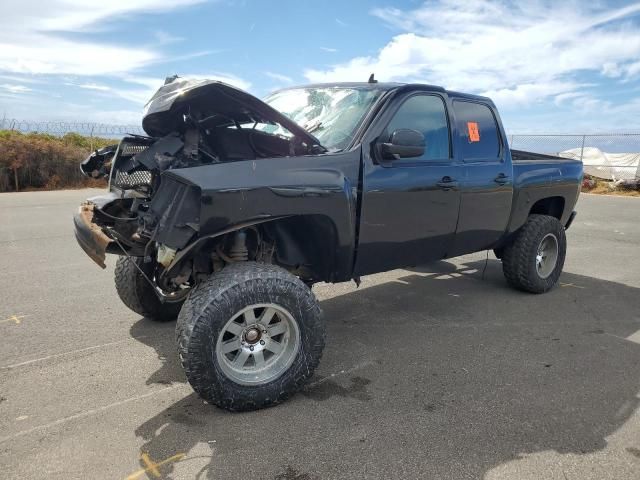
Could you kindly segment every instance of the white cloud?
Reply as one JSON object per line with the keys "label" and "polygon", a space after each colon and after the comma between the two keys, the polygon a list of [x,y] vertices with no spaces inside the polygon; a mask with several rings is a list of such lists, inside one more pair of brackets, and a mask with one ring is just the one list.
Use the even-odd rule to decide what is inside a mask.
{"label": "white cloud", "polygon": [[[111,0],[104,2],[88,2],[84,0],[49,0],[45,2],[34,0],[23,0],[18,8],[30,13],[37,12],[39,19],[37,23],[38,29],[50,31],[82,31],[106,19],[112,19],[135,13],[156,13],[200,3],[204,0]],[[12,8],[15,14],[16,8]]]}
{"label": "white cloud", "polygon": [[51,96],[38,97],[32,96],[15,96],[9,97],[3,96],[3,109],[6,108],[8,117],[29,121],[67,121],[76,123],[81,122],[95,122],[99,123],[140,126],[141,109],[110,108],[106,106],[102,108],[97,108],[88,102],[81,104],[65,100],[63,109],[58,99]]}
{"label": "white cloud", "polygon": [[[99,3],[82,0],[23,0],[4,10],[0,20],[0,80],[7,83],[0,85],[0,93],[12,115],[28,118],[38,115],[50,117],[73,116],[77,119],[116,122],[139,121],[142,107],[162,84],[165,79],[142,74],[149,65],[166,65],[219,52],[220,50],[189,51],[169,56],[162,52],[163,46],[181,41],[181,37],[176,37],[162,30],[145,31],[148,40],[127,44],[115,35],[98,40],[88,34],[113,29],[123,19],[129,19],[136,14],[155,14],[213,0],[111,0]],[[213,72],[208,75],[181,75],[216,79],[246,89],[251,87],[250,83],[231,74]],[[61,82],[86,91],[84,104],[80,105],[65,91],[64,98],[53,90]],[[35,95],[38,91],[26,88],[23,84],[49,85],[45,95]],[[129,111],[128,103],[136,106]],[[22,95],[29,91],[34,93],[29,96]],[[118,40],[102,40],[110,37]]]}
{"label": "white cloud", "polygon": [[18,93],[26,93],[32,91],[31,89],[23,85],[9,84],[0,84],[0,88],[11,93],[17,94]]}
{"label": "white cloud", "polygon": [[104,91],[109,91],[112,89],[111,88],[105,85],[96,84],[94,83],[87,83],[79,84],[66,82],[65,85],[72,86],[80,88],[89,90]]}
{"label": "white cloud", "polygon": [[0,79],[7,80],[14,82],[17,82],[31,84],[36,84],[43,83],[41,79],[33,76],[27,75],[14,75],[0,74]]}
{"label": "white cloud", "polygon": [[582,85],[571,82],[541,82],[537,83],[519,84],[513,88],[506,88],[494,90],[488,90],[481,93],[483,95],[489,97],[498,104],[514,106],[527,106],[549,96],[555,96],[555,100],[559,97],[566,99],[568,95],[573,95],[575,89],[580,88]]}
{"label": "white cloud", "polygon": [[610,78],[617,78],[621,76],[622,70],[618,64],[613,62],[606,62],[602,65],[601,74]]}
{"label": "white cloud", "polygon": [[152,33],[159,45],[165,45],[180,42],[184,40],[184,38],[179,36],[175,36],[168,33],[162,30],[157,30]]}
{"label": "white cloud", "polygon": [[266,71],[268,72],[264,72],[266,76],[270,77],[274,80],[285,83],[292,83],[293,79],[285,75],[280,74]]}
{"label": "white cloud", "polygon": [[640,75],[640,61],[636,61],[636,62],[631,63],[626,66],[626,74],[628,78],[636,77],[636,76]]}
{"label": "white cloud", "polygon": [[565,92],[567,93],[562,93],[555,96],[554,98],[554,102],[557,106],[561,106],[567,103],[567,102],[584,96],[584,94],[580,92]]}
{"label": "white cloud", "polygon": [[62,37],[59,33],[80,32],[104,27],[108,21],[130,14],[145,12],[160,12],[197,3],[203,0],[111,0],[102,3],[88,2],[84,0],[50,0],[46,2],[31,0],[23,0],[4,10],[0,20],[0,71],[13,73],[90,75],[98,71],[105,75],[128,72],[162,59],[160,52],[144,47],[129,47],[83,40],[71,41]]}
{"label": "white cloud", "polygon": [[321,46],[320,49],[326,52],[334,53],[338,51],[336,48],[325,47]]}
{"label": "white cloud", "polygon": [[88,75],[100,72],[106,75],[130,71],[158,59],[160,55],[149,50],[134,48],[117,47],[85,43],[71,42],[66,40],[54,39],[38,34],[32,34],[26,44],[13,44],[0,42],[0,70],[15,73],[44,74],[55,74],[66,73],[78,75]]}
{"label": "white cloud", "polygon": [[335,81],[364,81],[373,71],[381,81],[405,81],[410,79],[444,86],[448,88],[491,95],[500,106],[513,107],[572,92],[585,87],[581,77],[584,72],[629,76],[640,74],[640,29],[630,20],[640,12],[640,2],[618,9],[604,9],[577,2],[522,2],[516,3],[456,0],[428,1],[415,10],[405,11],[394,8],[375,9],[371,13],[400,31],[375,55],[357,57],[325,69],[308,69],[303,74],[312,82]]}

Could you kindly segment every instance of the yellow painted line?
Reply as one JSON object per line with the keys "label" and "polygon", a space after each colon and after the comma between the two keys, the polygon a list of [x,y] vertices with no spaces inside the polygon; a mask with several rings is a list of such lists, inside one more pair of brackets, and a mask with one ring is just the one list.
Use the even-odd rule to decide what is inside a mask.
{"label": "yellow painted line", "polygon": [[146,471],[152,474],[153,476],[160,477],[160,472],[158,469],[158,465],[152,461],[148,455],[149,454],[143,453],[142,452],[141,459],[144,464],[146,468],[142,472]]}
{"label": "yellow painted line", "polygon": [[145,466],[145,468],[137,471],[129,475],[125,480],[135,480],[139,478],[146,473],[147,473],[159,479],[162,475],[158,467],[173,462],[178,462],[186,457],[186,453],[180,453],[170,457],[162,461],[158,462],[152,461],[148,454],[142,451],[140,459]]}
{"label": "yellow painted line", "polygon": [[4,320],[1,320],[0,323],[6,323],[13,322],[17,325],[21,323],[22,319],[26,317],[26,315],[13,315],[8,318]]}
{"label": "yellow painted line", "polygon": [[626,336],[626,340],[639,344],[640,344],[640,330],[639,330],[627,337]]}

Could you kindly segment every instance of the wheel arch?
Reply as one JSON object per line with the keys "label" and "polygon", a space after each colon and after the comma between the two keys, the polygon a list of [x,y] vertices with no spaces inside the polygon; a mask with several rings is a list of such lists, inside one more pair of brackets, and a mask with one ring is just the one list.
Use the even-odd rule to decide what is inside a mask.
{"label": "wheel arch", "polygon": [[512,212],[509,221],[506,234],[501,240],[497,246],[499,246],[509,241],[510,237],[520,229],[526,222],[531,215],[547,215],[558,219],[563,225],[567,223],[572,211],[572,199],[559,187],[553,189],[545,188],[525,188],[517,190],[512,205]]}
{"label": "wheel arch", "polygon": [[305,214],[303,215],[290,215],[258,219],[237,224],[212,234],[200,237],[178,253],[163,275],[170,275],[178,270],[182,264],[199,253],[214,248],[216,241],[229,234],[251,227],[255,227],[275,243],[275,263],[295,274],[317,281],[334,281],[348,274],[349,263],[340,259],[339,254],[344,251],[340,245],[337,225],[330,216],[321,214]]}
{"label": "wheel arch", "polygon": [[340,249],[338,233],[338,228],[331,217],[321,214],[311,214],[309,215],[297,215],[284,218],[262,224],[261,228],[275,241],[276,247],[275,251],[277,263],[291,271],[308,272],[313,280],[334,281],[343,268],[338,259]]}
{"label": "wheel arch", "polygon": [[538,214],[552,216],[561,221],[565,206],[565,198],[561,196],[552,196],[540,199],[534,203],[529,212],[529,216],[533,214]]}

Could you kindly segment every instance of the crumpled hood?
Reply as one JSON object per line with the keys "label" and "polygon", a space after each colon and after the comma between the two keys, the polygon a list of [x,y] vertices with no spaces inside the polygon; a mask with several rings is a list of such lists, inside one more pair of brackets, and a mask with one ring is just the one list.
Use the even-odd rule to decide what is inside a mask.
{"label": "crumpled hood", "polygon": [[173,81],[164,85],[158,90],[144,107],[142,125],[147,134],[154,137],[166,135],[177,130],[182,123],[184,114],[198,112],[205,116],[219,116],[221,122],[236,121],[240,123],[251,122],[279,123],[301,141],[311,146],[321,144],[318,140],[299,125],[261,100],[244,91],[224,83],[213,80],[199,80],[178,78]]}

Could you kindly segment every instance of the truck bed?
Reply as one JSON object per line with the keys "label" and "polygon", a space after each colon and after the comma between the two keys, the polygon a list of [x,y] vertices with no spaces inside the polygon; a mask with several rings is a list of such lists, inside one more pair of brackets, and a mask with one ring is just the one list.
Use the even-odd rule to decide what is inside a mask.
{"label": "truck bed", "polygon": [[511,150],[512,162],[528,162],[532,161],[537,162],[542,161],[546,161],[567,162],[572,163],[576,162],[581,163],[577,160],[551,155],[519,150]]}

